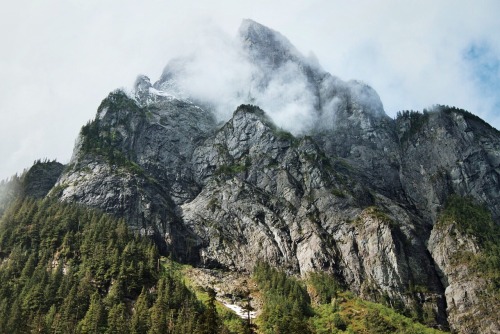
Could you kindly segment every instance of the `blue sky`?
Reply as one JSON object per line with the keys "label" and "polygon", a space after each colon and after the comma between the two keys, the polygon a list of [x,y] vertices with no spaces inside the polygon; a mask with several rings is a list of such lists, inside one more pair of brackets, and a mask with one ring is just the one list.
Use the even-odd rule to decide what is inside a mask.
{"label": "blue sky", "polygon": [[210,1],[134,0],[106,1],[48,0],[42,1],[20,0],[3,3],[0,15],[0,41],[2,48],[0,59],[0,152],[0,180],[30,166],[35,159],[46,158],[68,163],[79,128],[93,117],[100,102],[110,91],[120,87],[130,87],[139,73],[145,74],[156,80],[169,59],[197,48],[212,31],[234,37],[242,18],[250,18],[281,32],[305,55],[312,51],[326,70],[344,80],[357,79],[368,83],[379,93],[387,113],[393,117],[399,109],[421,110],[434,104],[444,104],[464,108],[478,115],[499,129],[500,125],[499,69],[500,49],[500,0],[405,0],[310,0],[240,1],[218,0]]}
{"label": "blue sky", "polygon": [[[491,100],[494,108],[493,113],[500,113],[500,55],[494,52],[495,51],[488,42],[473,42],[464,50],[464,59],[467,65],[476,87],[481,90],[484,97]],[[499,128],[497,123],[497,129]]]}

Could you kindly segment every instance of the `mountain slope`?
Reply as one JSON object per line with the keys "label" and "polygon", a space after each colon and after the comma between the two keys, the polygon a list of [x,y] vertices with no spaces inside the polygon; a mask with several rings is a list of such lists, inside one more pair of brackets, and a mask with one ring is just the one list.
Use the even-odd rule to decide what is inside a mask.
{"label": "mountain slope", "polygon": [[[244,20],[238,35],[239,57],[249,66],[251,79],[223,96],[236,103],[234,112],[224,119],[218,111],[217,96],[201,95],[187,85],[183,77],[197,69],[196,57],[174,60],[168,64],[159,80],[153,85],[146,76],[139,76],[131,95],[117,90],[103,100],[95,119],[82,128],[72,159],[48,195],[66,202],[77,202],[124,218],[133,229],[154,238],[163,254],[200,266],[248,272],[260,261],[268,262],[293,274],[305,276],[310,271],[327,271],[361,297],[387,303],[424,323],[467,333],[478,327],[493,333],[499,325],[493,313],[484,312],[465,326],[455,309],[473,313],[484,305],[485,297],[453,299],[448,292],[461,284],[475,281],[471,263],[462,264],[463,274],[456,280],[457,268],[449,265],[449,247],[459,244],[475,252],[475,234],[451,234],[440,223],[448,198],[467,197],[476,205],[483,205],[492,217],[492,224],[500,224],[500,133],[470,113],[453,108],[437,107],[423,113],[403,112],[395,119],[388,117],[376,92],[367,85],[355,81],[345,82],[324,71],[318,64],[302,56],[284,36],[251,20]],[[280,116],[289,112],[296,117],[289,133],[282,125]],[[482,224],[469,216],[466,224]],[[488,323],[488,327],[480,327],[479,322]]]}

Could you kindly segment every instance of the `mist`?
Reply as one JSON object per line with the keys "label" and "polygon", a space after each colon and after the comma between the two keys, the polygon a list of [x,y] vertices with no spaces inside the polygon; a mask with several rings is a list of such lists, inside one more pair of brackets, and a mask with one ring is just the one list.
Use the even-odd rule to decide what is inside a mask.
{"label": "mist", "polygon": [[[68,163],[80,127],[94,117],[98,106],[108,93],[120,87],[131,88],[138,73],[144,73],[155,81],[168,61],[177,57],[183,58],[197,49],[216,56],[219,65],[204,69],[210,78],[205,94],[202,89],[207,80],[189,83],[192,90],[211,96],[227,94],[226,106],[216,106],[221,119],[226,119],[240,102],[249,102],[248,93],[279,123],[290,128],[297,128],[296,123],[308,122],[309,112],[293,101],[312,97],[293,94],[301,89],[301,80],[276,96],[295,96],[275,107],[271,103],[271,95],[263,96],[257,86],[245,86],[252,78],[253,68],[238,60],[238,47],[230,46],[243,17],[251,18],[285,35],[302,54],[309,55],[311,49],[326,71],[347,81],[357,79],[366,82],[377,91],[389,116],[395,116],[397,111],[406,109],[421,110],[435,104],[453,105],[477,114],[495,127],[500,129],[500,66],[500,21],[497,14],[500,9],[500,2],[493,0],[475,2],[460,0],[398,2],[392,0],[347,2],[338,0],[298,1],[238,1],[216,0],[204,3],[188,0],[180,2],[123,0],[119,2],[47,0],[43,2],[13,1],[4,4],[0,13],[0,41],[2,45],[0,96],[0,157],[0,179],[4,179],[30,166],[34,160],[45,157]],[[217,89],[229,82],[233,92]],[[213,42],[220,43],[214,51],[207,48]],[[287,109],[296,116],[296,120],[283,112]],[[218,27],[220,33],[213,37],[213,27]],[[230,74],[236,65],[238,75]]]}
{"label": "mist", "polygon": [[191,50],[185,54],[171,60],[167,65],[160,80],[156,83],[155,87],[179,98],[191,100],[210,107],[219,121],[228,121],[238,106],[242,104],[256,104],[265,111],[277,125],[297,135],[302,133],[313,124],[316,116],[315,107],[318,98],[314,93],[310,83],[300,64],[291,59],[286,61],[278,67],[273,69],[267,68],[261,63],[252,60],[241,38],[232,36],[214,27],[210,29],[204,29],[196,43],[191,45]]}

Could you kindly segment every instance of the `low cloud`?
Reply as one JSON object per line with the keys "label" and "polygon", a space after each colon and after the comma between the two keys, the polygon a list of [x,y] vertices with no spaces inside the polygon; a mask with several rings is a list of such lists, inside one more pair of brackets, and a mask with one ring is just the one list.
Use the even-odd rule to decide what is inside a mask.
{"label": "low cloud", "polygon": [[227,121],[239,104],[255,104],[262,108],[274,121],[277,125],[286,129],[295,134],[299,134],[306,128],[312,124],[314,116],[314,107],[317,103],[317,98],[313,92],[309,81],[299,63],[290,60],[285,62],[276,68],[262,68],[262,64],[252,61],[241,40],[230,36],[216,28],[210,30],[205,28],[198,43],[191,45],[193,51],[182,57],[176,58],[169,63],[164,71],[165,81],[161,88],[180,98],[188,98],[210,106],[220,121]]}
{"label": "low cloud", "polygon": [[[36,159],[46,157],[68,162],[79,128],[93,117],[100,102],[110,91],[123,86],[132,86],[138,73],[145,73],[155,81],[168,60],[189,51],[208,37],[203,31],[208,25],[217,26],[232,41],[242,18],[249,17],[283,33],[304,55],[312,50],[327,71],[345,80],[356,79],[369,83],[378,93],[388,114],[393,117],[399,109],[420,110],[437,103],[457,106],[475,113],[500,129],[500,96],[492,89],[498,81],[484,83],[480,65],[465,56],[472,46],[487,46],[486,55],[479,58],[482,62],[500,58],[500,21],[498,17],[500,2],[496,0],[469,1],[465,0],[419,1],[368,0],[352,1],[328,0],[296,1],[292,0],[262,1],[234,1],[218,0],[203,2],[187,0],[179,2],[145,0],[141,2],[125,0],[119,2],[47,0],[43,2],[12,1],[5,4],[0,12],[0,41],[2,48],[0,67],[0,157],[0,179],[4,179],[30,165]],[[239,88],[246,81],[248,68],[241,70],[241,76],[231,76],[232,67],[227,66],[227,74],[212,79],[212,86],[206,88],[216,92],[221,80]],[[230,114],[238,101],[229,101],[226,107],[219,107],[222,114]],[[293,108],[292,104],[280,110],[291,109],[301,118],[302,110]],[[214,41],[207,39],[205,43],[209,45]],[[201,80],[198,92],[203,88]]]}

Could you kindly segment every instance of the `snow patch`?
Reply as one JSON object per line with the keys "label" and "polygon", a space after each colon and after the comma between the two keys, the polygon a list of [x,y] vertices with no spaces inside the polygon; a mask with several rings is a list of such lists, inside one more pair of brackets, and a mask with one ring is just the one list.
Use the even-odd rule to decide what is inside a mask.
{"label": "snow patch", "polygon": [[178,97],[168,92],[164,91],[158,90],[152,87],[149,88],[149,93],[155,95],[165,97],[172,100],[175,99],[179,99]]}
{"label": "snow patch", "polygon": [[[245,310],[240,306],[236,304],[232,304],[226,301],[221,300],[220,302],[226,307],[230,309],[235,313],[241,318],[246,320],[248,315],[246,310]],[[255,319],[256,317],[256,312],[254,311],[250,311],[250,315],[249,313],[251,319]]]}

